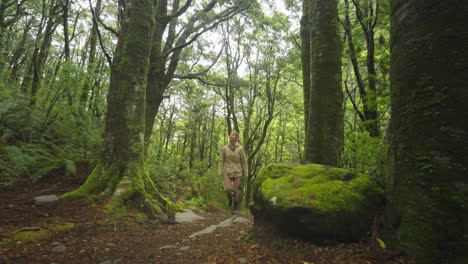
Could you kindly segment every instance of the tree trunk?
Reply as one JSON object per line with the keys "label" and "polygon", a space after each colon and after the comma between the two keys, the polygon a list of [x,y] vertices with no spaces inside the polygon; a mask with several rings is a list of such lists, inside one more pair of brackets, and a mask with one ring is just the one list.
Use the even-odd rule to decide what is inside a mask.
{"label": "tree trunk", "polygon": [[[96,19],[93,19],[93,23],[90,34],[89,47],[89,55],[87,69],[88,74],[98,74],[97,70],[97,66],[95,62],[97,45],[98,35],[97,31],[98,27]],[[86,81],[81,94],[80,98],[80,102],[82,105],[86,105],[89,93],[92,88],[91,87],[95,81],[95,79],[98,77],[94,76]],[[95,14],[99,14],[101,10],[101,6],[102,0],[97,0],[96,5],[94,9]]]}
{"label": "tree trunk", "polygon": [[[310,42],[311,44],[310,35],[310,12],[311,4],[310,0],[303,0],[303,4],[302,17],[300,22],[301,44],[301,58],[302,72],[303,82],[304,104],[305,136],[305,138],[308,138],[309,131],[308,124],[309,116],[310,96],[311,69],[310,68],[311,64],[310,49]],[[305,153],[309,153],[308,146],[306,143],[306,148]]]}
{"label": "tree trunk", "polygon": [[166,77],[165,72],[166,66],[165,68],[166,59],[163,55],[163,40],[164,32],[169,22],[167,15],[167,1],[160,1],[157,8],[156,24],[153,30],[153,39],[150,60],[150,68],[148,74],[147,95],[146,99],[145,128],[144,138],[145,136],[145,153],[147,153],[150,140],[157,113],[164,97],[164,91],[166,90],[167,86],[165,82]]}
{"label": "tree trunk", "polygon": [[89,194],[112,194],[109,208],[125,208],[130,209],[135,208],[143,211],[151,217],[165,219],[170,210],[171,203],[161,196],[146,171],[144,165],[144,124],[146,86],[156,5],[157,1],[151,0],[129,0],[127,5],[126,14],[119,37],[111,72],[110,85],[108,95],[108,106],[104,139],[104,151],[96,167],[83,186],[76,190],[63,196],[64,199],[80,198]]}
{"label": "tree trunk", "polygon": [[68,61],[70,60],[70,39],[68,27],[69,25],[68,21],[69,15],[70,0],[60,0],[60,1],[62,8],[62,19],[64,34],[64,52],[65,60]]}
{"label": "tree trunk", "polygon": [[9,80],[13,84],[17,82],[19,78],[18,73],[21,67],[25,60],[26,56],[25,54],[27,50],[26,46],[27,38],[28,40],[28,35],[32,27],[32,25],[33,19],[29,19],[26,23],[26,25],[23,29],[23,33],[20,41],[10,61],[10,65]]}
{"label": "tree trunk", "polygon": [[350,13],[349,0],[344,1],[346,11],[345,14],[345,20],[343,25],[347,39],[350,55],[350,59],[353,67],[354,73],[359,90],[359,94],[362,101],[363,109],[361,114],[353,98],[350,97],[356,112],[364,124],[365,129],[369,132],[370,136],[377,137],[380,135],[380,130],[378,116],[378,108],[376,88],[376,78],[377,74],[375,66],[375,60],[374,27],[377,20],[369,14],[369,16],[363,17],[361,9],[358,3],[354,1],[357,15],[360,24],[363,31],[366,42],[367,52],[366,60],[367,64],[367,72],[368,86],[365,86],[358,61],[358,55],[354,43],[353,38],[351,21],[349,15]]}
{"label": "tree trunk", "polygon": [[388,239],[392,246],[403,250],[415,259],[415,263],[468,263],[468,256],[466,252],[468,245],[468,123],[466,119],[468,112],[466,105],[468,101],[468,51],[465,46],[468,41],[468,2],[453,0],[444,1],[434,0],[417,0],[411,1],[391,0],[391,96],[392,112],[390,126],[390,142],[387,187],[389,193],[386,211],[387,222],[393,228]]}
{"label": "tree trunk", "polygon": [[[310,15],[310,63],[311,74],[303,78],[310,76],[310,88],[304,87],[305,91],[305,97],[309,91],[310,99],[305,99],[308,116],[306,120],[307,136],[305,140],[305,158],[306,162],[310,162],[333,166],[340,166],[340,157],[343,145],[343,116],[342,107],[343,97],[341,83],[341,52],[338,28],[337,0],[323,1],[315,0],[311,2]],[[308,45],[304,43],[301,45]]]}
{"label": "tree trunk", "polygon": [[[30,105],[32,106],[36,105],[37,95],[41,87],[42,79],[46,62],[51,44],[53,35],[58,24],[58,21],[55,16],[56,10],[58,9],[58,5],[55,1],[51,1],[47,18],[47,22],[42,41],[40,47],[36,47],[33,57],[32,62],[32,79],[31,88]],[[38,38],[40,37],[41,33],[38,33]]]}

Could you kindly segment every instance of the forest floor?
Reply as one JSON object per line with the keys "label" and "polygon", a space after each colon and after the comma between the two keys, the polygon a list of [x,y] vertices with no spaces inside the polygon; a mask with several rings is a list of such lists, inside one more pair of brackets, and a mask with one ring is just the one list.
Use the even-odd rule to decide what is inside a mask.
{"label": "forest floor", "polygon": [[[104,200],[99,202],[79,201],[72,202],[60,201],[45,206],[33,206],[32,198],[41,195],[55,194],[59,195],[79,186],[79,181],[52,179],[37,183],[30,187],[20,187],[0,193],[0,264],[9,263],[43,263],[47,264],[92,263],[104,264],[147,263],[254,263],[323,264],[327,263],[360,264],[371,263],[386,264],[409,263],[389,252],[381,250],[371,250],[367,243],[343,244],[320,246],[301,241],[292,240],[284,241],[257,241],[245,239],[253,225],[253,216],[246,211],[235,215],[230,212],[221,211],[207,212],[196,211],[196,214],[205,218],[191,223],[175,224],[159,224],[149,221],[140,221],[134,217],[115,218],[105,215],[103,211]],[[65,231],[52,231],[51,235],[44,239],[28,242],[12,241],[11,234],[16,230],[26,227],[42,227],[46,229],[58,223],[74,223],[73,228]],[[250,220],[246,222],[237,222],[225,228],[220,225],[224,220],[237,218]],[[218,224],[218,228],[211,233],[190,237],[195,233]]]}

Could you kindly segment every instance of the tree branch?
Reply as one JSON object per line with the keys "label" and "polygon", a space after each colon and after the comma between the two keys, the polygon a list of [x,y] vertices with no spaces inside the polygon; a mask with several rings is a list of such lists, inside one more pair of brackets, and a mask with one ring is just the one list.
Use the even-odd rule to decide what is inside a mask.
{"label": "tree branch", "polygon": [[102,36],[100,31],[96,17],[96,15],[92,6],[91,0],[88,0],[90,5],[90,9],[92,14],[94,23],[96,26],[96,30],[99,40],[100,46],[110,66],[112,63],[112,58],[108,53],[106,50],[102,40]]}
{"label": "tree branch", "polygon": [[358,107],[355,102],[354,99],[351,94],[348,88],[348,82],[346,81],[343,83],[345,84],[345,88],[346,92],[348,95],[353,106],[353,107],[358,115],[360,117],[361,121],[365,121],[365,118],[363,114],[359,111]]}
{"label": "tree branch", "polygon": [[250,84],[242,85],[225,84],[217,84],[209,82],[201,78],[200,76],[194,75],[188,74],[190,75],[174,75],[174,78],[181,79],[195,79],[203,83],[204,84],[211,86],[219,87],[223,87],[228,85],[232,87],[243,87],[250,86]]}
{"label": "tree branch", "polygon": [[187,0],[184,6],[178,10],[174,12],[174,10],[172,15],[168,16],[169,19],[173,19],[178,17],[186,12],[190,6],[192,2],[192,0]]}

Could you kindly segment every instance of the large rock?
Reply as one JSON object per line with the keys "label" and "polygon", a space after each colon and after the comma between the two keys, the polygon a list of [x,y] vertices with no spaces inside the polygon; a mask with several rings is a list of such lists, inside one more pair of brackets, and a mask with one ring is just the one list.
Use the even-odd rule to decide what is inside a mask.
{"label": "large rock", "polygon": [[351,172],[345,169],[336,168],[315,164],[296,166],[285,164],[270,164],[261,170],[253,186],[253,203],[250,208],[255,218],[254,232],[281,233],[286,235],[314,241],[318,243],[332,241],[355,241],[363,238],[368,234],[372,226],[373,217],[378,209],[382,204],[382,192],[368,176]]}

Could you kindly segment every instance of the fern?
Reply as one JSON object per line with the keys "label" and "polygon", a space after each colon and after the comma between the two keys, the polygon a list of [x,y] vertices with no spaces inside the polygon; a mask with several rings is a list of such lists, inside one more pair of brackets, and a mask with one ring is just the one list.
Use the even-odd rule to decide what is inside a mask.
{"label": "fern", "polygon": [[65,166],[65,171],[66,175],[75,174],[76,174],[77,169],[76,166],[75,162],[71,160],[65,160],[64,164]]}
{"label": "fern", "polygon": [[27,173],[28,169],[28,167],[27,167],[31,160],[30,156],[22,152],[18,147],[14,146],[5,146],[3,149],[9,162],[15,169],[21,171],[19,172]]}

